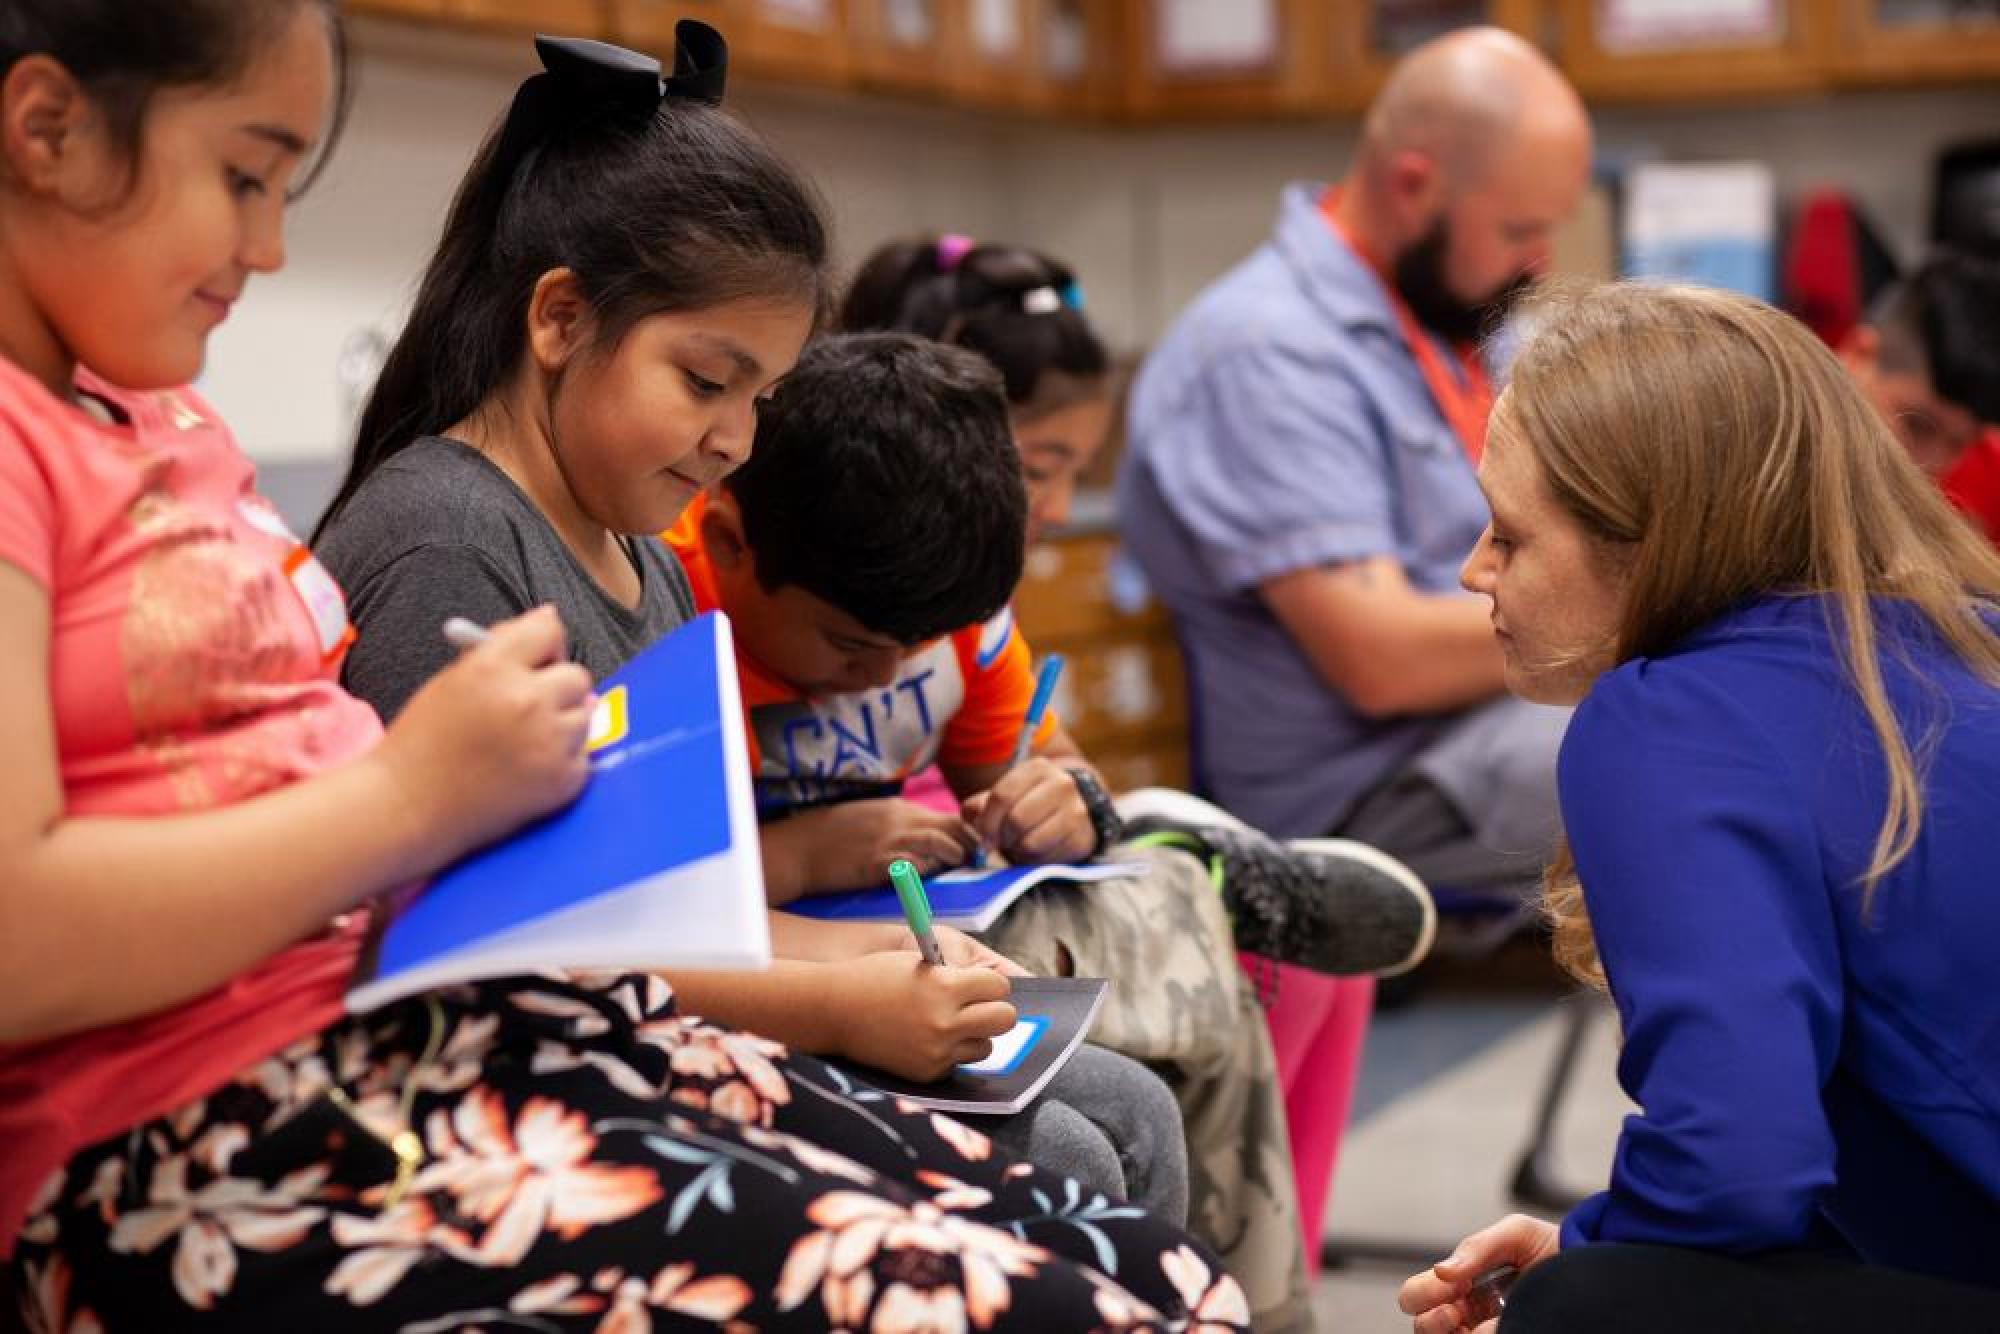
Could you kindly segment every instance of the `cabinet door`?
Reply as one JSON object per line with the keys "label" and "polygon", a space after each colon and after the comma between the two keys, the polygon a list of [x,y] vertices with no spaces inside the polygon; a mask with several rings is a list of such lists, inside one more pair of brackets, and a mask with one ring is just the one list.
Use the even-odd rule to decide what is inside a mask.
{"label": "cabinet door", "polygon": [[1561,58],[1567,72],[1585,97],[1599,101],[1671,102],[1793,93],[1825,86],[1830,77],[1834,10],[1829,0],[1558,0]]}
{"label": "cabinet door", "polygon": [[847,0],[611,0],[613,29],[621,42],[671,58],[674,23],[681,18],[699,19],[719,29],[729,44],[731,73],[795,84],[839,85],[851,82],[852,66],[847,30]]}
{"label": "cabinet door", "polygon": [[952,0],[849,0],[849,37],[853,67],[858,81],[869,87],[896,92],[937,95],[946,87]]}
{"label": "cabinet door", "polygon": [[1541,0],[1362,0],[1334,7],[1332,23],[1333,71],[1330,104],[1338,108],[1361,110],[1374,98],[1393,63],[1422,43],[1455,29],[1476,25],[1491,25],[1505,28],[1532,39],[1539,37],[1544,16]]}
{"label": "cabinet door", "polygon": [[1321,0],[1233,0],[1225,5],[1211,0],[1134,0],[1127,13],[1125,106],[1131,114],[1149,119],[1246,117],[1309,113],[1326,109],[1331,83],[1332,7]]}
{"label": "cabinet door", "polygon": [[1088,118],[1114,116],[1123,108],[1125,93],[1125,68],[1132,17],[1126,5],[1110,0],[1026,0],[1029,13],[1028,34],[1030,57],[1027,84],[1030,107],[1052,115]]}
{"label": "cabinet door", "polygon": [[956,20],[951,34],[950,93],[956,102],[1005,109],[1021,109],[1036,103],[1042,8],[1031,0],[955,0]]}
{"label": "cabinet door", "polygon": [[1843,80],[1870,83],[1967,80],[2000,77],[2000,0],[1841,0],[1841,24],[1835,62]]}
{"label": "cabinet door", "polygon": [[447,0],[347,0],[341,9],[349,15],[364,15],[439,20],[446,16]]}
{"label": "cabinet door", "polygon": [[481,25],[552,35],[603,38],[610,30],[607,0],[447,0],[447,12],[453,18]]}
{"label": "cabinet door", "polygon": [[848,38],[847,0],[732,0],[730,25],[721,29],[733,44],[741,41],[745,68],[752,74],[801,84],[838,85],[852,82],[852,65]]}

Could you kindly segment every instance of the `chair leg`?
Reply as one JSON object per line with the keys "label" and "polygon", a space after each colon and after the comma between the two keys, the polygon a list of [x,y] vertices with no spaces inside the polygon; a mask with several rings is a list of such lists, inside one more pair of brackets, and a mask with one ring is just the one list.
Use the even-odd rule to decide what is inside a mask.
{"label": "chair leg", "polygon": [[1510,1194],[1522,1205],[1559,1213],[1566,1212],[1582,1200],[1583,1195],[1558,1183],[1551,1170],[1553,1134],[1559,1108],[1572,1080],[1577,1057],[1602,1003],[1595,994],[1584,992],[1569,998],[1564,1031],[1541,1095],[1531,1136],[1519,1159],[1510,1184]]}

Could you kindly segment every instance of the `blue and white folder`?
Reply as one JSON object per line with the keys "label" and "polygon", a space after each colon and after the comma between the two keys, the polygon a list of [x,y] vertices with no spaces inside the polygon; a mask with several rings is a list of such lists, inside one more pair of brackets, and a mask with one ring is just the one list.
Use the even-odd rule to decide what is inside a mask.
{"label": "blue and white folder", "polygon": [[[1038,884],[1049,882],[1085,883],[1145,873],[1144,863],[1105,863],[1085,865],[1051,864],[956,870],[925,879],[934,922],[970,932],[985,931],[1023,894]],[[883,887],[810,895],[786,904],[785,911],[801,916],[834,921],[903,921],[902,907],[892,887]]]}
{"label": "blue and white folder", "polygon": [[590,741],[592,773],[582,793],[569,807],[451,866],[377,929],[361,959],[346,1004],[355,1013],[452,982],[557,969],[761,968],[769,964],[770,950],[759,845],[730,627],[726,616],[710,612],[658,641],[602,683]]}

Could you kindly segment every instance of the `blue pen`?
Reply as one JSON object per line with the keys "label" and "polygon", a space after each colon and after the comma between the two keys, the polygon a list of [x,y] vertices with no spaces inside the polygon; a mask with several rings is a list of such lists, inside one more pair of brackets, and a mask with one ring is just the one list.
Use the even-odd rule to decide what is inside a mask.
{"label": "blue pen", "polygon": [[1031,754],[1034,737],[1046,713],[1065,664],[1063,656],[1052,652],[1046,656],[1040,668],[1035,689],[1009,767],[1016,767],[1027,760]]}
{"label": "blue pen", "polygon": [[[1028,759],[1032,751],[1034,737],[1047,711],[1065,664],[1063,656],[1052,652],[1045,657],[1039,670],[1035,689],[1008,768],[1017,767]],[[975,850],[971,863],[973,868],[984,868],[988,851],[982,846]]]}

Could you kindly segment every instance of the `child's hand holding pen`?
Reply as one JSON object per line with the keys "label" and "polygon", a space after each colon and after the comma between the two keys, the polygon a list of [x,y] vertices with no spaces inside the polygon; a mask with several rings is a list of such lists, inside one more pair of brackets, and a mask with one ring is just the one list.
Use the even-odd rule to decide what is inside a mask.
{"label": "child's hand holding pen", "polygon": [[1089,860],[1096,846],[1096,831],[1075,781],[1067,770],[1047,759],[1035,758],[1006,772],[991,788],[966,800],[963,814],[984,845],[1000,852],[1016,864]]}
{"label": "child's hand holding pen", "polygon": [[963,813],[982,841],[979,865],[986,847],[996,849],[1014,863],[1029,863],[1088,860],[1096,846],[1096,832],[1077,786],[1067,771],[1047,760],[1032,757],[1034,738],[1042,725],[1065,664],[1062,655],[1051,654],[1044,658],[1008,770],[987,790],[966,800]]}
{"label": "child's hand holding pen", "polygon": [[961,963],[947,958],[920,874],[908,859],[897,858],[887,868],[919,955],[916,961],[903,952],[864,955],[842,970],[838,988],[856,993],[851,1006],[829,997],[832,1009],[848,1009],[864,1018],[841,1036],[841,1049],[852,1057],[912,1079],[938,1079],[957,1063],[982,1059],[991,1049],[991,1039],[1009,1030],[1016,1020],[1006,973],[987,961],[1008,962],[980,947]]}

